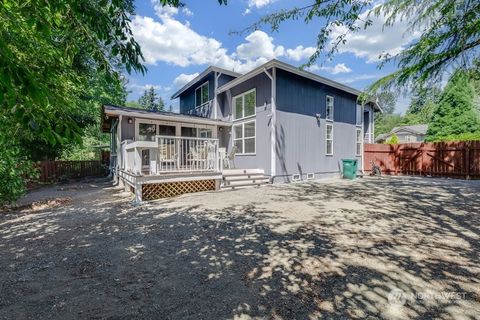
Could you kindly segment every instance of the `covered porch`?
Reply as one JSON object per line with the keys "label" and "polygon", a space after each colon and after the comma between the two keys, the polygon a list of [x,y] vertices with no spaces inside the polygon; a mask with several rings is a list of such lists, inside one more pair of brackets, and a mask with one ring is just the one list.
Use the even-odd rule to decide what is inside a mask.
{"label": "covered porch", "polygon": [[230,140],[231,129],[229,123],[217,120],[168,112],[151,112],[144,110],[112,106],[104,106],[104,118],[112,138],[110,166],[112,175],[115,181],[124,186],[126,190],[134,192],[136,202],[175,195],[189,192],[213,190],[219,189],[226,149]]}

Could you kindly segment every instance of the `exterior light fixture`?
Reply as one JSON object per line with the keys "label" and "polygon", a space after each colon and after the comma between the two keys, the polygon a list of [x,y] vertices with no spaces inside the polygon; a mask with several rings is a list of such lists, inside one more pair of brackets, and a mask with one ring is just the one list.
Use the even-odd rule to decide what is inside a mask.
{"label": "exterior light fixture", "polygon": [[129,117],[128,119],[128,123],[131,124],[133,123],[133,119]]}

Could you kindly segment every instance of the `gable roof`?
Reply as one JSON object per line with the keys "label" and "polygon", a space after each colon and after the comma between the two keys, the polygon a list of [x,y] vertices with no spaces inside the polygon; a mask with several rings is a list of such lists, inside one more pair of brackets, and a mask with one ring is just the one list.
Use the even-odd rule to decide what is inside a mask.
{"label": "gable roof", "polygon": [[[245,74],[240,76],[233,80],[218,88],[217,94],[224,92],[245,81],[252,78],[270,68],[275,67],[311,80],[327,85],[345,92],[349,93],[358,97],[358,96],[362,94],[362,91],[356,89],[307,71],[303,70],[291,65],[275,59],[274,59],[260,66]],[[382,108],[374,101],[369,101],[370,104],[371,102],[378,111],[383,112]]]}
{"label": "gable roof", "polygon": [[391,134],[395,133],[399,131],[407,131],[416,134],[424,135],[426,134],[428,129],[428,125],[426,124],[419,124],[417,125],[401,126],[393,128],[390,132]]}
{"label": "gable roof", "polygon": [[175,99],[179,97],[182,93],[189,89],[192,86],[210,73],[212,72],[216,72],[228,75],[236,78],[240,76],[241,76],[241,74],[214,66],[209,66],[209,67],[185,85],[175,93],[172,95],[171,99]]}

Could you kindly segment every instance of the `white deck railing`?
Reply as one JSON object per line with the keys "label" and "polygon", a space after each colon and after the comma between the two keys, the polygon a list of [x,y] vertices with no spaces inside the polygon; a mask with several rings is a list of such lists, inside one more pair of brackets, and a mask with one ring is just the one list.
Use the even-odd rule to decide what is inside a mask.
{"label": "white deck railing", "polygon": [[156,141],[138,141],[127,144],[122,143],[122,160],[121,169],[135,174],[150,175],[179,172],[220,172],[221,161],[219,151],[218,139],[181,137],[161,136],[156,136]]}
{"label": "white deck railing", "polygon": [[187,112],[187,114],[206,118],[210,118],[212,116],[213,108],[213,101],[211,100],[203,104],[194,108]]}

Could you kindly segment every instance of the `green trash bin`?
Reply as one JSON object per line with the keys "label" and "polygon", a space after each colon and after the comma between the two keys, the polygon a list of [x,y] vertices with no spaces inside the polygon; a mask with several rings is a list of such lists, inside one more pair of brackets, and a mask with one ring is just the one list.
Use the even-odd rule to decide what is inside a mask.
{"label": "green trash bin", "polygon": [[357,168],[358,160],[356,159],[342,159],[343,167],[343,178],[346,179],[355,179],[357,174]]}

